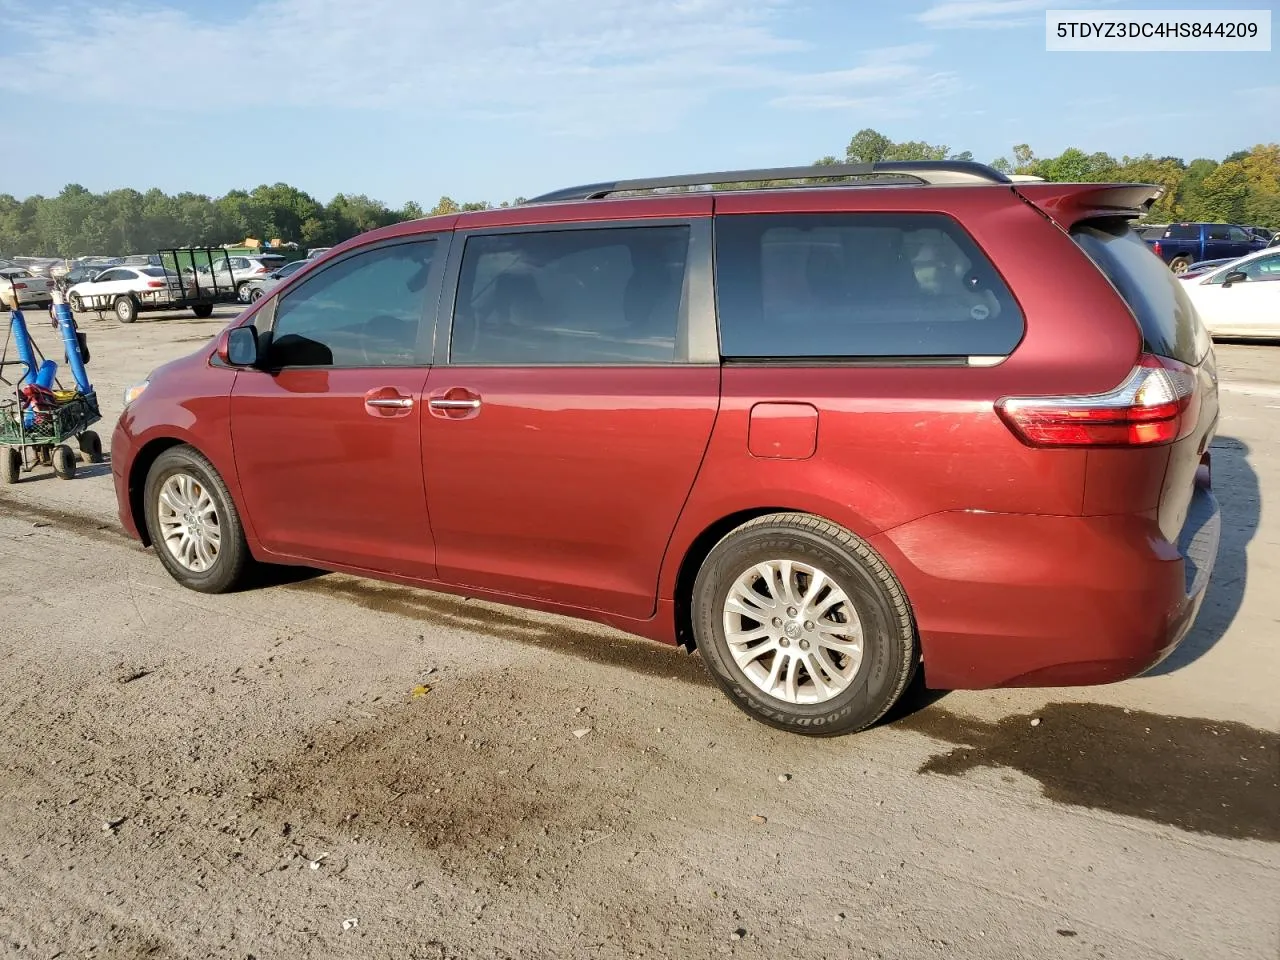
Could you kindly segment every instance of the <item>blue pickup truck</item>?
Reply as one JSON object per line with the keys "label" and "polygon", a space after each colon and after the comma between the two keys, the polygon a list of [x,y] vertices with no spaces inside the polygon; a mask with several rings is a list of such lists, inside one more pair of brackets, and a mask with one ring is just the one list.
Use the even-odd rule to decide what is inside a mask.
{"label": "blue pickup truck", "polygon": [[1242,226],[1222,223],[1175,223],[1167,226],[1162,233],[1154,237],[1147,234],[1144,238],[1155,254],[1168,264],[1175,274],[1182,274],[1194,262],[1240,257],[1267,246],[1267,241]]}

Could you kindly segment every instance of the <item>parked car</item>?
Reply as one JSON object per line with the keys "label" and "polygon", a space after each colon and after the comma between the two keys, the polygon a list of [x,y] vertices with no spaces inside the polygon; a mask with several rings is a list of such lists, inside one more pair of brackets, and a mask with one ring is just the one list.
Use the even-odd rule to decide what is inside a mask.
{"label": "parked car", "polygon": [[239,301],[248,304],[250,293],[250,282],[256,279],[264,279],[288,262],[283,255],[264,254],[251,256],[232,256],[214,261],[211,270],[215,281],[221,285],[234,284]]}
{"label": "parked car", "polygon": [[1268,228],[1257,226],[1250,226],[1246,228],[1256,237],[1268,243],[1276,237],[1277,231]]}
{"label": "parked car", "polygon": [[1161,237],[1147,240],[1154,253],[1166,263],[1175,274],[1182,274],[1192,262],[1213,259],[1240,257],[1266,246],[1266,241],[1255,236],[1242,226],[1219,223],[1177,223],[1169,226]]}
{"label": "parked car", "polygon": [[1204,261],[1198,261],[1190,264],[1184,272],[1178,275],[1180,279],[1191,279],[1196,276],[1200,276],[1217,268],[1226,264],[1232,263],[1239,259],[1235,257],[1230,257]]}
{"label": "parked car", "polygon": [[0,268],[0,309],[5,309],[14,293],[19,307],[49,308],[52,304],[52,291],[55,283],[48,278],[35,276],[28,269],[18,266]]}
{"label": "parked car", "polygon": [[[561,190],[517,207],[428,218],[377,229],[345,243],[259,300],[209,343],[131,386],[110,449],[120,520],[183,586],[210,594],[234,588],[252,563],[301,564],[565,613],[699,651],[712,676],[736,705],[763,722],[805,734],[860,730],[886,713],[922,665],[926,685],[943,689],[1104,683],[1135,675],[1167,655],[1192,626],[1214,565],[1220,520],[1207,463],[1219,409],[1212,344],[1179,282],[1128,226],[1162,192],[1161,186],[1016,182],[976,162],[942,161],[848,165],[625,181]],[[864,180],[827,186],[653,194],[663,188],[858,175]]]}
{"label": "parked car", "polygon": [[1259,251],[1192,278],[1183,275],[1184,289],[1212,336],[1255,339],[1280,339],[1280,249],[1265,248]]}
{"label": "parked car", "polygon": [[266,277],[248,281],[248,302],[254,302],[259,299],[281,282],[300,270],[311,265],[310,258],[291,262],[275,270]]}
{"label": "parked car", "polygon": [[141,311],[170,308],[174,298],[182,295],[182,285],[178,278],[167,274],[163,268],[152,266],[118,266],[108,268],[90,279],[70,286],[67,291],[68,304],[73,312],[112,310],[121,323],[133,323]]}

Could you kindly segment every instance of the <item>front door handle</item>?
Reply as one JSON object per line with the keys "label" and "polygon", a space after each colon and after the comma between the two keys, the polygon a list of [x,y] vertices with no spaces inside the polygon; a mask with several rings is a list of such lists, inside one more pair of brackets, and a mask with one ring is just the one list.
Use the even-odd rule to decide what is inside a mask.
{"label": "front door handle", "polygon": [[387,386],[373,389],[367,392],[364,397],[364,405],[367,413],[371,416],[381,418],[407,416],[412,410],[415,404],[414,398],[404,394],[394,387]]}

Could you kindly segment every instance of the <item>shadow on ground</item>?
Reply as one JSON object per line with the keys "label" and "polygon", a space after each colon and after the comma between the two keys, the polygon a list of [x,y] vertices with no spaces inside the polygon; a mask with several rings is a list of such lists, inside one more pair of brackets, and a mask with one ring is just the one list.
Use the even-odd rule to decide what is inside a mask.
{"label": "shadow on ground", "polygon": [[1194,626],[1182,643],[1161,663],[1149,672],[1148,676],[1164,675],[1186,667],[1208,653],[1225,635],[1242,607],[1248,577],[1247,548],[1259,528],[1261,509],[1261,492],[1258,477],[1248,460],[1250,447],[1236,437],[1218,437],[1211,446],[1213,486],[1220,503],[1222,515],[1221,537],[1217,559],[1204,601]]}

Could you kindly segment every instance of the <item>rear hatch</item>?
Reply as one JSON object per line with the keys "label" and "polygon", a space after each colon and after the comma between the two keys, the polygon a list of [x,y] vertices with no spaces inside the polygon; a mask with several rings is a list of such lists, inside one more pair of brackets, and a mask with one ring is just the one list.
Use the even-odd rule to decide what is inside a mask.
{"label": "rear hatch", "polygon": [[1071,237],[1109,279],[1132,312],[1141,329],[1144,341],[1143,352],[1169,362],[1170,372],[1193,387],[1184,416],[1191,429],[1169,446],[1169,457],[1159,499],[1158,523],[1167,541],[1178,545],[1185,537],[1188,514],[1196,494],[1198,474],[1217,429],[1219,413],[1217,374],[1211,339],[1176,276],[1131,229],[1125,218],[1088,219],[1071,226]]}

